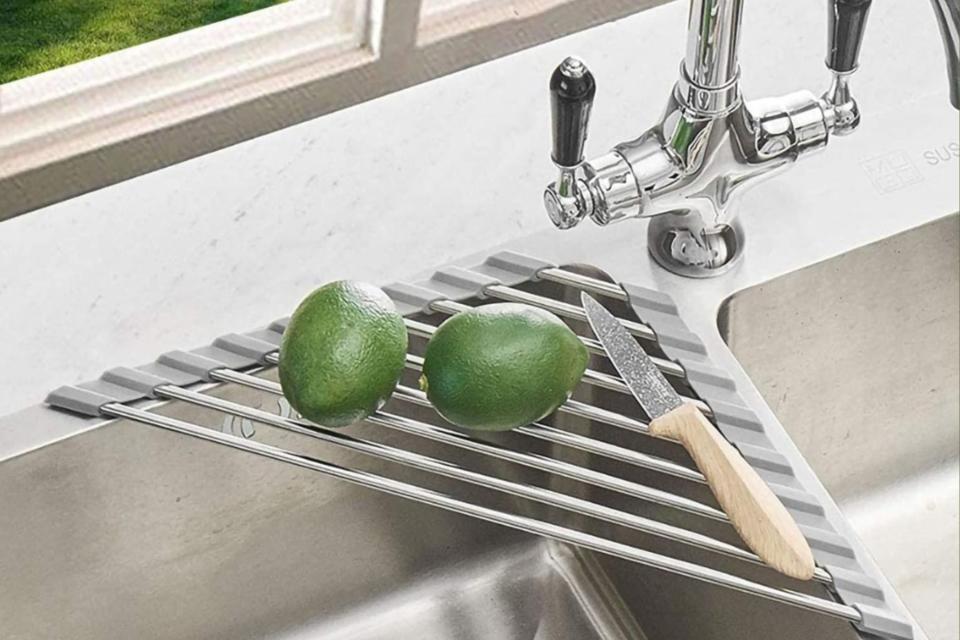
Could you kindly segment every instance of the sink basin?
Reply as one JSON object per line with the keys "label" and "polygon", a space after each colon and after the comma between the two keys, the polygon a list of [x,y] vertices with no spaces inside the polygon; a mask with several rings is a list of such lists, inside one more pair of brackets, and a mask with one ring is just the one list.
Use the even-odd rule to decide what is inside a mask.
{"label": "sink basin", "polygon": [[[0,615],[7,638],[317,638],[343,640],[447,639],[470,640],[640,640],[778,638],[782,640],[857,639],[848,622],[562,544],[359,487],[309,471],[129,421],[90,422],[87,430],[0,463],[0,576]],[[381,461],[265,425],[224,420],[224,414],[176,400],[154,405],[151,411],[215,429],[254,434],[255,439],[339,464],[444,491],[465,500],[553,522],[761,582],[829,599],[824,585],[791,581],[763,567]],[[739,543],[729,524],[699,517],[378,426],[363,424],[348,428],[350,434],[440,458],[501,478],[545,487],[683,527],[732,544]],[[543,454],[663,489],[714,506],[706,486],[511,433],[488,436],[514,450]],[[572,416],[556,414],[552,425],[690,466],[686,453],[676,445]],[[266,392],[232,384],[210,384],[205,393],[282,414],[286,408]],[[575,398],[641,419],[633,398],[613,390],[581,386]],[[522,288],[561,301],[576,302],[577,289],[542,280]],[[21,426],[48,423],[64,414],[38,406],[11,419]],[[392,399],[386,410],[435,424],[433,411]],[[637,319],[624,303],[607,302],[621,317]],[[592,367],[609,370],[609,362],[595,357]],[[264,369],[257,375],[274,380],[275,369]],[[415,339],[411,350],[422,353],[423,339]],[[442,319],[433,314],[419,319],[433,324]],[[571,320],[574,330],[588,331],[581,321]],[[415,384],[416,372],[407,371],[406,384]]]}
{"label": "sink basin", "polygon": [[932,639],[957,640],[958,632],[958,431],[960,404],[958,273],[960,269],[960,217],[952,215],[736,293],[723,304],[718,317],[722,336],[916,618]]}
{"label": "sink basin", "polygon": [[[859,613],[847,599],[838,604],[824,582],[799,583],[740,559],[371,457],[265,424],[245,422],[183,399],[139,402],[140,409],[441,492],[471,503],[545,521],[811,598],[848,611],[831,617],[373,491],[287,464],[147,426],[131,419],[85,419],[40,405],[0,420],[0,615],[8,638],[250,638],[383,640],[407,637],[428,639],[643,640],[763,638],[853,640],[861,637],[850,623]],[[603,266],[660,288],[660,292],[637,288],[634,308],[611,296],[604,303],[621,318],[654,326],[654,316],[688,321],[644,338],[654,357],[700,336],[717,369],[681,359],[679,390],[691,396],[704,380],[744,395],[742,408],[729,404],[758,465],[771,465],[793,503],[815,507],[796,514],[828,561],[836,589],[861,589],[857,606],[879,601],[904,617],[886,574],[933,638],[955,638],[957,510],[957,215],[741,290],[729,281],[672,282],[660,272],[637,272],[635,246],[626,235],[607,243]],[[345,430],[353,436],[447,461],[459,467],[524,485],[540,487],[707,536],[727,545],[741,544],[728,522],[665,506],[380,425],[363,423]],[[630,464],[625,459],[514,433],[481,436],[515,452],[545,456],[664,491],[709,509],[718,506],[703,484]],[[579,302],[578,276],[609,295],[609,276],[593,267],[565,267],[562,277],[516,280],[507,297],[458,295],[478,272],[455,266],[428,283],[444,296],[472,305],[533,295],[561,304]],[[557,413],[544,420],[549,427],[661,458],[669,465],[693,466],[683,448],[573,413]],[[225,401],[282,415],[290,412],[266,384],[229,380],[190,387]],[[638,421],[645,419],[634,399],[610,386],[582,384],[573,398]],[[544,234],[521,243],[564,264],[591,262],[597,247]],[[440,419],[432,410],[393,398],[385,411],[433,425]],[[925,638],[909,619],[890,617],[900,637]],[[849,537],[851,525],[884,571],[864,564],[863,549]],[[450,306],[412,318],[427,325],[441,322]],[[601,374],[614,373],[608,360],[594,355],[590,366]],[[422,331],[411,330],[411,355],[423,354]],[[276,370],[269,366],[247,372],[275,382]],[[758,389],[786,427],[791,440],[756,395]],[[575,314],[564,319],[576,332],[591,335]],[[845,524],[822,486],[827,488],[851,521]],[[663,289],[678,294],[677,308],[663,301]],[[408,370],[402,382],[415,388],[417,371]],[[409,284],[402,296],[432,290]]]}

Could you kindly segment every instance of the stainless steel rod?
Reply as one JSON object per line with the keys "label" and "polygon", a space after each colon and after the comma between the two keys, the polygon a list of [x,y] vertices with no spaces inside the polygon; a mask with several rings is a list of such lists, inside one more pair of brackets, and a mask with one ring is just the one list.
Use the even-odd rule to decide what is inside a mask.
{"label": "stainless steel rod", "polygon": [[649,502],[720,522],[729,523],[728,518],[724,512],[692,499],[666,491],[624,479],[544,455],[518,451],[478,439],[459,432],[424,423],[401,416],[391,415],[389,421],[372,417],[367,419],[376,424],[405,433],[546,472]]}
{"label": "stainless steel rod", "polygon": [[[619,377],[594,370],[588,369],[584,373],[583,380],[590,384],[627,395],[631,394],[629,388],[623,380]],[[688,403],[694,400],[687,398]]]}
{"label": "stainless steel rod", "polygon": [[595,339],[583,336],[579,336],[581,341],[591,353],[606,358],[607,355],[601,343]]}
{"label": "stainless steel rod", "polygon": [[[514,430],[529,436],[553,442],[613,459],[637,464],[635,456],[644,454],[606,443],[541,425],[530,425]],[[221,369],[210,372],[214,379],[257,389],[275,395],[282,395],[282,389],[278,383],[228,369]],[[424,393],[398,384],[396,397],[427,407],[432,406]],[[653,456],[648,456],[659,463],[677,466],[689,475],[688,479],[703,483],[705,480],[699,472]],[[826,571],[817,566],[814,576],[815,580],[828,584],[832,583],[832,579]],[[369,420],[388,427],[397,426],[395,422],[383,423],[370,418]],[[381,413],[395,420],[408,418]],[[229,405],[221,405],[220,410],[239,415],[223,407]],[[278,418],[273,414],[258,412],[273,419]],[[668,494],[685,501],[688,499],[672,494]],[[231,406],[256,411],[240,405]],[[658,469],[658,466],[648,468]],[[672,507],[677,505],[668,504]],[[204,398],[208,396],[198,396]]]}
{"label": "stainless steel rod", "polygon": [[[443,460],[433,458],[403,449],[357,438],[344,433],[302,421],[280,416],[213,396],[197,393],[172,385],[164,385],[156,389],[158,395],[243,418],[306,436],[385,460],[535,501],[660,537],[673,540],[756,564],[766,566],[755,554],[741,548],[698,533],[547,489],[518,483],[473,471]],[[370,423],[390,427],[401,417],[382,412],[377,412],[366,419]]]}
{"label": "stainless steel rod", "polygon": [[628,301],[628,295],[619,285],[569,271],[561,268],[550,267],[539,270],[536,275],[537,278],[581,289],[593,293],[622,301]]}
{"label": "stainless steel rod", "polygon": [[[566,446],[636,466],[653,470],[669,475],[704,484],[706,480],[700,472],[666,459],[619,446],[589,437],[536,423],[514,428],[513,432],[522,434],[545,441]],[[427,407],[432,407],[424,392],[401,385],[397,386],[395,398]]]}
{"label": "stainless steel rod", "polygon": [[432,336],[436,329],[436,327],[427,323],[421,322],[405,317],[404,322],[407,329],[408,333],[424,338],[428,339]]}
{"label": "stainless steel rod", "polygon": [[[721,511],[698,501],[573,464],[538,454],[515,451],[503,446],[481,440],[460,432],[399,417],[387,427],[428,439],[540,470],[626,495],[722,522],[728,522],[726,515]],[[246,375],[222,368],[211,373],[214,378],[250,386],[274,393],[267,383],[274,384],[260,379],[256,384],[245,380]]]}
{"label": "stainless steel rod", "polygon": [[104,415],[123,418],[186,435],[326,474],[359,485],[555,540],[709,583],[856,623],[862,620],[860,613],[852,607],[814,596],[772,587],[700,565],[647,551],[569,528],[463,501],[432,490],[370,473],[354,470],[272,446],[218,432],[186,422],[115,403],[109,403],[100,408]]}
{"label": "stainless steel rod", "polygon": [[649,435],[649,425],[645,423],[621,414],[579,401],[570,399],[566,401],[559,411],[602,423],[639,434]]}
{"label": "stainless steel rod", "polygon": [[[586,317],[582,308],[576,305],[559,301],[511,287],[497,284],[492,284],[483,289],[484,294],[503,300],[528,304],[545,308],[559,316],[586,322]],[[658,341],[655,332],[648,326],[638,322],[621,319],[621,323],[631,334],[642,339],[653,342]]]}
{"label": "stainless steel rod", "polygon": [[[551,427],[534,423],[512,430],[515,432],[546,441],[599,455],[616,460],[701,484],[707,483],[704,477],[699,471],[666,459]],[[277,383],[227,369],[212,371],[213,378],[256,388],[282,397],[282,388]],[[432,407],[424,392],[402,385],[397,385],[395,398],[422,406]]]}

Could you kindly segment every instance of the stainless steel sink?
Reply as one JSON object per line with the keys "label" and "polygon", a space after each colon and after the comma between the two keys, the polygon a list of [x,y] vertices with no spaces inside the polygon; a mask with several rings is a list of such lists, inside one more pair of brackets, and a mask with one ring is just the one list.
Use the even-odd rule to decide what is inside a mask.
{"label": "stainless steel sink", "polygon": [[[372,640],[403,638],[582,640],[711,638],[850,639],[862,638],[847,621],[555,542],[363,488],[291,466],[126,420],[83,419],[39,405],[0,420],[0,619],[9,638],[322,638]],[[728,281],[678,281],[637,261],[636,243],[627,235],[607,241],[601,263],[626,281],[652,284],[676,297],[683,316],[750,407],[771,428],[767,434],[781,452],[797,445],[806,458],[790,458],[799,483],[816,498],[842,537],[861,536],[883,570],[879,572],[857,546],[856,559],[892,610],[913,625],[887,580],[897,588],[932,639],[955,638],[957,509],[958,219],[956,215],[749,287],[738,284],[760,272],[745,270]],[[224,414],[179,400],[143,406],[155,413],[234,433],[334,463],[435,489],[466,501],[546,521],[835,604],[825,584],[793,582],[761,567],[677,542],[396,465],[271,427],[224,418]],[[373,424],[350,427],[355,436],[431,456],[502,479],[545,488],[676,526],[736,546],[739,540],[726,524]],[[716,507],[705,486],[605,457],[512,433],[490,438],[512,450],[545,455]],[[689,467],[690,460],[681,448],[585,418],[556,413],[552,426]],[[519,248],[565,264],[594,261],[598,244],[543,234],[517,243]],[[207,394],[282,415],[288,409],[264,389],[214,382],[201,388]],[[575,399],[642,421],[643,417],[632,398],[607,387],[582,385]],[[520,291],[575,304],[580,292],[560,279],[519,284]],[[429,409],[393,400],[386,410],[431,424],[439,419]],[[613,298],[606,302],[620,317],[639,322],[631,307]],[[793,443],[756,393],[758,388],[786,427]],[[721,333],[751,377],[746,377],[721,340]],[[442,321],[442,312],[416,318],[430,325]],[[610,373],[609,362],[596,358],[590,367]],[[604,280],[604,272],[579,267],[580,272]],[[587,332],[582,321],[567,319],[576,331]],[[422,353],[423,338],[414,338],[412,352]],[[404,383],[415,386],[416,371],[408,371]],[[841,518],[823,483],[848,517]],[[269,366],[255,375],[276,379]]]}
{"label": "stainless steel sink", "polygon": [[736,293],[720,308],[719,325],[725,340],[910,609],[932,639],[955,640],[960,636],[957,617],[958,577],[958,432],[960,404],[960,289],[960,217],[953,215]]}
{"label": "stainless steel sink", "polygon": [[[0,620],[8,638],[309,638],[371,640],[406,638],[476,640],[599,640],[707,638],[725,640],[765,637],[793,640],[858,638],[848,622],[568,546],[358,487],[297,468],[124,420],[87,423],[88,430],[0,463]],[[466,500],[554,522],[769,584],[830,599],[823,584],[793,582],[767,569],[701,550],[376,460],[266,426],[225,421],[222,414],[178,401],[154,406],[155,412],[217,429],[255,431],[256,440],[447,492]],[[697,517],[484,456],[366,424],[350,428],[350,434],[445,459],[498,477],[546,487],[690,529],[733,544],[738,541],[728,524]],[[510,433],[493,439],[515,450],[545,454],[715,505],[704,485],[656,476],[647,470]],[[552,425],[689,465],[682,448],[580,418],[557,415]],[[283,412],[275,396],[232,384],[209,385],[206,392],[248,406]],[[623,393],[591,386],[578,390],[577,399],[639,417],[637,404]],[[61,413],[39,407],[13,417],[13,431],[55,422]],[[575,289],[540,281],[524,289],[560,300],[576,300]],[[433,411],[393,400],[387,410],[430,422],[438,420]],[[609,304],[623,316],[636,318],[622,302]],[[272,380],[273,369],[259,373]]]}

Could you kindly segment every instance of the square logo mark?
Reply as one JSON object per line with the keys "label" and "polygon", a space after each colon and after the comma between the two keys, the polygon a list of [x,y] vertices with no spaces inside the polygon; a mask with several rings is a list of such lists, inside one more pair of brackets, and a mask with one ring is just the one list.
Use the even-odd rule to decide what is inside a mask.
{"label": "square logo mark", "polygon": [[881,193],[889,193],[920,182],[924,179],[904,150],[893,152],[861,162],[861,166],[867,174],[875,189]]}

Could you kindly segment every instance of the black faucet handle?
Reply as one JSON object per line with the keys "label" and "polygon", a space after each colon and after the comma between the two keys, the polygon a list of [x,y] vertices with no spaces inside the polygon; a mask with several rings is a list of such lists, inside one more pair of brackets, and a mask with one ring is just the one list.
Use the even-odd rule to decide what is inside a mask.
{"label": "black faucet handle", "polygon": [[857,68],[860,48],[864,33],[864,29],[872,0],[831,0],[828,19],[828,52],[826,60],[827,66],[835,72],[840,74],[852,72]]}
{"label": "black faucet handle", "polygon": [[582,162],[590,112],[595,94],[596,87],[593,75],[580,59],[573,57],[568,57],[556,68],[551,77],[550,84],[553,136],[552,160],[561,167],[573,167]]}

